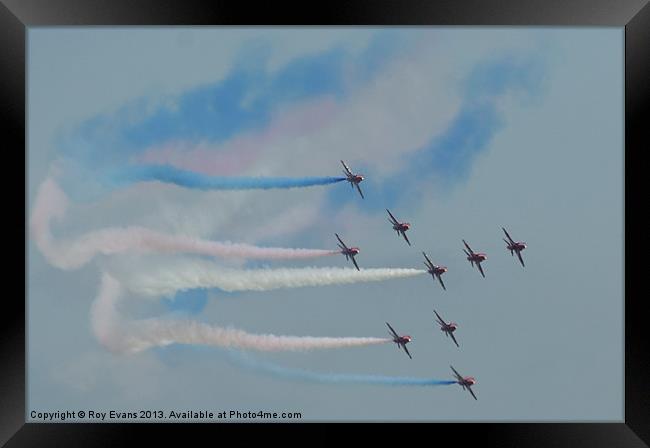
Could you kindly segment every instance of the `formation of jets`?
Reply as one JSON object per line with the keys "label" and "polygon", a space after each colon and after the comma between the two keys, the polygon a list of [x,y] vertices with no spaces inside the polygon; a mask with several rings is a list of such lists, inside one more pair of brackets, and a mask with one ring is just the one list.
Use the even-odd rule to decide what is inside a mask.
{"label": "formation of jets", "polygon": [[[488,259],[487,254],[480,252],[475,252],[463,238],[463,250],[472,267],[476,267],[484,279],[485,273],[481,264]],[[516,254],[522,266],[525,267],[521,252],[528,247],[525,242],[513,240],[506,229],[501,227],[506,236],[503,240],[506,244],[506,248],[512,255]],[[425,259],[424,263],[433,280],[437,279],[444,291],[447,291],[441,276],[448,271],[447,267],[434,264],[426,253],[422,252]],[[456,346],[460,347],[454,334],[458,327],[458,323],[445,321],[435,309],[436,323],[440,326],[440,330],[448,337],[450,337]],[[392,341],[412,359],[412,357],[406,345],[412,341],[412,337],[408,335],[399,335],[388,322],[386,322]],[[401,222],[392,214],[390,210],[386,209],[389,216],[389,221],[399,236],[403,237],[409,246],[412,246],[406,234],[412,225],[407,222]],[[338,246],[341,250],[341,254],[345,255],[346,259],[352,261],[357,270],[361,270],[354,257],[360,253],[359,247],[348,247],[337,234],[335,234],[339,242]],[[356,187],[363,200],[364,196],[358,184],[365,179],[362,175],[353,173],[345,162],[341,160],[346,178],[352,188]],[[456,383],[469,392],[476,401],[477,398],[471,388],[476,382],[475,377],[463,377],[450,365],[454,374]]]}

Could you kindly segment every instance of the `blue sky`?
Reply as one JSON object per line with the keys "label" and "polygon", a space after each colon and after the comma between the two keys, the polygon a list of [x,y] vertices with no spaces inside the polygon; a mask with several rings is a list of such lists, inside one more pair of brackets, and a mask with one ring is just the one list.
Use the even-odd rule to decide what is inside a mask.
{"label": "blue sky", "polygon": [[[313,353],[258,355],[281,366],[323,372],[447,378],[449,363],[478,379],[478,404],[457,390],[399,390],[392,388],[300,383],[239,370],[218,352],[175,345],[129,357],[108,353],[94,340],[87,317],[101,270],[121,261],[120,256],[103,258],[77,271],[65,272],[50,267],[30,242],[29,406],[41,410],[85,404],[98,408],[141,406],[248,406],[303,409],[311,419],[538,420],[620,420],[622,416],[622,174],[623,34],[621,29],[426,28],[374,29],[41,29],[29,32],[29,200],[45,177],[54,172],[73,204],[65,219],[53,229],[54,234],[71,236],[106,226],[143,225],[163,231],[213,239],[292,247],[332,248],[334,231],[363,250],[358,260],[363,267],[420,267],[422,249],[448,268],[445,293],[428,278],[395,280],[384,283],[231,294],[196,289],[157,301],[128,300],[123,309],[130,317],[184,316],[261,333],[334,336],[383,336],[386,319],[415,337],[412,363],[392,347],[372,347]],[[338,176],[341,158],[365,175],[363,200],[345,183],[294,191],[210,192],[139,183],[114,190],[92,186],[96,180],[134,164],[165,163],[207,174],[262,176]],[[500,226],[529,243],[524,271],[502,246]],[[433,328],[432,307],[459,324],[460,351]],[[485,280],[463,260],[461,237],[488,254]],[[385,218],[385,207],[413,225],[410,248],[394,236]],[[345,259],[329,258],[306,262],[250,262],[248,266],[343,266]],[[55,329],[63,343],[54,347],[48,335]],[[604,273],[600,260],[615,268]],[[142,384],[154,372],[158,379]]]}

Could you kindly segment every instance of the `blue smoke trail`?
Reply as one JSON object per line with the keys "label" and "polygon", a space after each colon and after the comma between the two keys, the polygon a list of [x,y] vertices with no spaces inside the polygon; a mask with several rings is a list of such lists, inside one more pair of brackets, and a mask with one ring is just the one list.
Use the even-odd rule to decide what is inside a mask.
{"label": "blue smoke trail", "polygon": [[288,368],[255,359],[241,352],[228,351],[227,353],[234,362],[253,371],[266,373],[281,379],[297,380],[311,382],[341,384],[361,384],[395,386],[419,386],[423,387],[430,386],[449,385],[456,384],[457,381],[422,378],[381,376],[377,375],[361,374],[327,373],[320,373],[299,369]]}
{"label": "blue smoke trail", "polygon": [[138,182],[157,181],[175,184],[187,188],[205,190],[233,190],[256,189],[283,189],[331,184],[343,181],[346,177],[301,177],[297,178],[281,177],[268,178],[262,177],[233,177],[211,176],[179,169],[168,165],[140,165],[121,170],[110,177],[114,186],[122,186]]}

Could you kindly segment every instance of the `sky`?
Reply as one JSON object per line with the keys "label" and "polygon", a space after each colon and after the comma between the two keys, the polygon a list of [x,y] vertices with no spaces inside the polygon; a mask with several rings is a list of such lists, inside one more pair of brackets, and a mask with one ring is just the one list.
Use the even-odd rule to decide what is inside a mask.
{"label": "sky", "polygon": [[[508,28],[486,27],[330,28],[153,27],[149,28],[30,28],[28,35],[28,325],[27,408],[41,412],[71,409],[299,411],[311,421],[623,421],[623,28]],[[336,249],[335,232],[362,251],[356,260],[366,268],[423,268],[421,251],[448,268],[445,292],[427,274],[381,281],[284,288],[262,291],[199,287],[148,297],[135,287],[139,281],[168,282],[183,268],[190,272],[205,263],[207,272],[238,272],[248,269],[350,268],[343,255],[269,260],[224,258],[204,254],[140,252],[120,249],[117,241],[134,228],[142,233],[263,247]],[[236,352],[194,343],[176,343],[125,354],[110,349],[102,338],[114,336],[109,317],[144,336],[160,322],[197,322],[262,334],[325,337],[386,337],[385,321],[411,336],[411,361],[391,343],[308,351]],[[341,175],[341,159],[363,175],[364,200],[345,182],[290,189],[206,190],[153,181],[116,182],[126,173],[161,165],[197,176],[309,178]],[[477,402],[457,385],[422,387],[319,381],[323,376],[365,375],[452,380],[450,366],[477,379]],[[108,273],[125,287],[115,315],[97,305]],[[54,211],[50,227],[39,226],[38,191],[53,182],[60,193],[43,202]],[[464,259],[462,239],[486,254],[485,279]],[[502,226],[517,240],[526,241],[525,268],[504,248]],[[435,325],[433,310],[459,324],[456,347]],[[411,224],[410,247],[390,228],[385,209]],[[93,238],[106,249],[90,256],[78,248]],[[178,282],[202,283],[189,274]],[[124,245],[140,245],[139,236]],[[303,371],[314,381],[299,380]]]}

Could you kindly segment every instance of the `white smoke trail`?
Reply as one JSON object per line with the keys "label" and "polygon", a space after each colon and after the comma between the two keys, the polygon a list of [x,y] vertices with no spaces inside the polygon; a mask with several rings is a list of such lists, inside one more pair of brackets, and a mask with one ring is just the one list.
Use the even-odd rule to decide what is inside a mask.
{"label": "white smoke trail", "polygon": [[32,232],[37,246],[51,264],[61,269],[67,270],[79,268],[98,254],[108,255],[125,252],[192,253],[211,256],[253,259],[288,259],[311,258],[339,254],[339,250],[302,249],[261,247],[245,244],[224,243],[183,236],[175,236],[141,227],[108,228],[90,232],[73,241],[54,241],[50,229],[50,223],[53,218],[62,219],[65,213],[68,202],[64,193],[53,180],[47,179],[41,186],[36,197],[31,223]]}
{"label": "white smoke trail", "polygon": [[249,349],[261,351],[294,351],[375,345],[393,342],[388,338],[360,337],[314,337],[280,336],[269,334],[251,334],[239,329],[218,327],[194,321],[181,320],[150,319],[121,322],[116,307],[122,292],[121,284],[108,274],[104,273],[101,281],[100,290],[91,310],[91,321],[93,330],[100,343],[113,352],[122,353],[134,353],[153,347],[159,347],[175,343],[207,345],[230,348]]}
{"label": "white smoke trail", "polygon": [[391,279],[416,276],[428,272],[424,270],[405,268],[384,268],[362,269],[330,267],[320,268],[315,267],[299,268],[255,269],[246,270],[225,268],[206,260],[154,260],[134,268],[124,263],[116,266],[114,272],[129,290],[140,295],[154,297],[171,295],[178,291],[196,288],[218,288],[226,292],[245,291],[266,291],[275,289],[346,284],[361,282],[381,281]]}

